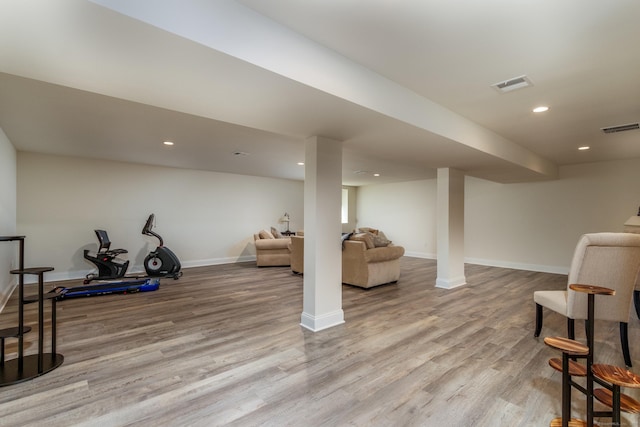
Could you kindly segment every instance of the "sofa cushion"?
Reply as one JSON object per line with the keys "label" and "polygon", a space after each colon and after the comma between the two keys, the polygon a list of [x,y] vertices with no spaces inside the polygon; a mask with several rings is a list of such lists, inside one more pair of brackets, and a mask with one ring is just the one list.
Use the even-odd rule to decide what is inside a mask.
{"label": "sofa cushion", "polygon": [[259,237],[262,239],[273,239],[275,238],[269,231],[265,230],[261,230],[259,233]]}
{"label": "sofa cushion", "polygon": [[290,242],[290,238],[286,238],[278,239],[272,238],[274,239],[261,239],[254,242],[257,249],[262,250],[284,249],[286,253],[290,252],[288,246]]}

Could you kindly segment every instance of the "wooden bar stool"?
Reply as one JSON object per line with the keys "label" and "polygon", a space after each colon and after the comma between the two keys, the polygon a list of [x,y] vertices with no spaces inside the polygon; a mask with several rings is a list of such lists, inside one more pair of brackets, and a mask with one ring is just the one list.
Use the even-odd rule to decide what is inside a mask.
{"label": "wooden bar stool", "polygon": [[[621,411],[633,413],[640,413],[640,403],[634,399],[621,393],[620,387],[640,388],[640,377],[627,369],[611,365],[595,364],[592,367],[593,374],[598,378],[606,382],[612,384],[610,390],[600,389],[594,394],[600,401],[608,406],[612,407],[611,417],[613,426],[620,426],[621,420]],[[603,416],[606,414],[598,414]]]}
{"label": "wooden bar stool", "polygon": [[[543,340],[548,346],[562,351],[561,371],[562,373],[562,417],[552,420],[550,426],[560,426],[564,427],[575,426],[587,426],[586,422],[577,419],[571,418],[571,388],[579,385],[575,383],[571,380],[572,373],[579,373],[586,372],[580,365],[574,362],[570,361],[570,357],[587,357],[590,352],[588,347],[574,340],[560,337],[547,337]],[[549,364],[556,369],[557,359],[550,359]],[[574,363],[570,368],[570,362]]]}
{"label": "wooden bar stool", "polygon": [[[594,389],[594,374],[592,369],[594,353],[594,327],[595,295],[615,295],[615,291],[611,289],[597,286],[577,284],[572,284],[568,287],[577,292],[586,293],[588,298],[586,331],[587,339],[586,346],[574,340],[557,337],[547,337],[543,340],[546,344],[563,352],[562,360],[552,358],[549,362],[551,367],[562,372],[563,377],[562,388],[562,417],[552,420],[550,425],[554,427],[584,426],[593,427],[594,411],[593,407]],[[571,404],[571,388],[575,388],[585,394],[587,399],[587,421],[570,418]],[[586,377],[586,388],[572,380],[573,376]],[[572,358],[586,358],[586,366],[570,360]]]}
{"label": "wooden bar stool", "polygon": [[[38,353],[34,355],[22,356],[22,349],[19,345],[19,358],[3,362],[0,371],[0,386],[5,386],[32,379],[51,371],[63,363],[64,357],[56,352],[56,298],[60,295],[54,292],[44,293],[44,273],[52,271],[54,267],[37,267],[33,268],[23,268],[9,271],[13,274],[20,275],[20,327],[5,329],[7,337],[15,336],[19,338],[30,328],[22,326],[22,305],[34,302],[38,302]],[[44,302],[48,298],[52,302],[51,321],[51,353],[44,353]],[[38,275],[38,295],[24,296],[22,289],[23,275]],[[3,341],[3,356],[4,354],[4,338]]]}
{"label": "wooden bar stool", "polygon": [[[0,330],[0,366],[4,366],[5,356],[5,338],[18,338],[21,336],[19,327],[11,327],[13,328],[8,328]],[[31,331],[31,327],[23,327],[22,334],[27,333]]]}

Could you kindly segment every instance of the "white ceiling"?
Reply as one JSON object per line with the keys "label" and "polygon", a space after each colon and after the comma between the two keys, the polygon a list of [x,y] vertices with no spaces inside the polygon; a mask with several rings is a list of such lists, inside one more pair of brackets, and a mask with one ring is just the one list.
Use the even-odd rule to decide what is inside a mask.
{"label": "white ceiling", "polygon": [[[606,136],[599,128],[640,121],[640,25],[640,3],[636,0],[573,0],[553,1],[461,0],[452,3],[439,0],[180,0],[0,0],[0,126],[18,150],[30,151],[303,180],[304,140],[315,134],[344,141],[343,184],[353,185],[421,179],[435,176],[434,168],[453,167],[472,175],[503,183],[554,178],[559,165],[640,157],[640,129]],[[503,95],[489,85],[526,74],[535,85]],[[530,109],[541,104],[551,106],[548,112],[536,115]],[[170,149],[161,144],[167,138],[176,142]],[[580,145],[591,145],[590,151],[577,151]]]}

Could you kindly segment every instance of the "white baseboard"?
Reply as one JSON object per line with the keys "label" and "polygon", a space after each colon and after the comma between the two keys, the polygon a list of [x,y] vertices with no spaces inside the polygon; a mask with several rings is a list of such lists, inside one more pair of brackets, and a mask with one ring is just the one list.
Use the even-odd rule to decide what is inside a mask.
{"label": "white baseboard", "polygon": [[519,263],[496,260],[481,259],[475,258],[465,258],[465,263],[513,269],[558,274],[568,274],[570,268],[566,266],[555,266]]}
{"label": "white baseboard", "polygon": [[[465,258],[465,263],[522,270],[559,274],[568,274],[570,267],[560,266],[554,266],[531,264],[508,262],[504,261],[475,258]],[[181,264],[185,268],[197,267],[255,261],[256,255],[244,255],[246,256],[217,258],[187,261]],[[84,279],[88,273],[95,273],[95,269],[60,272],[53,271],[45,273],[45,282]],[[427,259],[438,259],[436,254],[406,251],[404,256]],[[142,265],[134,265],[128,270],[128,274],[144,274],[144,269]],[[25,275],[25,284],[37,283],[37,276]],[[0,307],[2,302],[0,299]]]}
{"label": "white baseboard", "polygon": [[256,255],[244,255],[246,256],[232,257],[216,258],[197,260],[186,261],[181,265],[186,268],[207,266],[214,265],[230,264],[235,263],[245,262],[256,261]]}
{"label": "white baseboard", "polygon": [[303,312],[301,316],[301,321],[300,325],[305,328],[314,332],[316,332],[345,323],[343,310],[338,310],[319,316],[314,316],[310,314]]}
{"label": "white baseboard", "polygon": [[[183,268],[199,267],[213,265],[217,265],[234,263],[256,261],[256,255],[247,255],[249,256],[233,257],[217,258],[198,260],[187,261],[181,264]],[[96,273],[97,269],[88,269],[86,270],[82,270],[59,272],[54,271],[45,273],[44,280],[48,282],[84,279],[89,273]],[[127,275],[145,274],[144,266],[140,265],[131,265],[127,271]],[[37,283],[37,276],[25,275],[25,284]]]}
{"label": "white baseboard", "polygon": [[414,252],[412,251],[405,251],[405,252],[404,256],[417,258],[428,259],[437,259],[437,255],[433,253]]}
{"label": "white baseboard", "polygon": [[439,288],[448,289],[452,289],[467,284],[465,275],[451,279],[447,279],[437,278],[435,287]]}
{"label": "white baseboard", "polygon": [[14,278],[17,276],[11,276],[10,280],[6,289],[6,293],[0,294],[0,313],[3,311],[6,305],[15,289],[17,285],[17,280]]}
{"label": "white baseboard", "polygon": [[[513,269],[559,274],[568,274],[570,268],[566,266],[555,266],[532,264],[520,263],[497,260],[474,258],[464,258],[465,263]],[[407,251],[404,256],[427,259],[433,259],[437,260],[437,254],[417,252]]]}

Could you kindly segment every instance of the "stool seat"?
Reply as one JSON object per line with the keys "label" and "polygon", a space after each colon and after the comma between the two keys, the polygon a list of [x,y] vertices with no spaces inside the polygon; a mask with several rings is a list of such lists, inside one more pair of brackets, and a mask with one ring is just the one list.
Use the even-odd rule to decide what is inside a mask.
{"label": "stool seat", "polygon": [[[569,360],[569,375],[572,376],[587,377],[587,371],[586,366],[578,363],[572,360]],[[551,367],[557,371],[561,372],[563,371],[562,364],[562,360],[558,358],[551,358],[548,363]]]}
{"label": "stool seat", "polygon": [[624,368],[611,365],[599,364],[592,364],[592,371],[595,376],[607,382],[621,387],[640,388],[640,376]]}
{"label": "stool seat", "polygon": [[[640,402],[627,395],[620,393],[620,410],[629,413],[640,413]],[[613,392],[607,389],[600,388],[595,390],[594,391],[594,396],[597,400],[606,405],[612,408],[613,406]]]}
{"label": "stool seat", "polygon": [[[10,327],[12,328],[1,329],[0,332],[0,339],[11,338],[17,338],[19,335],[19,327]],[[27,333],[27,332],[31,331],[31,327],[26,325],[23,329],[23,333]]]}
{"label": "stool seat", "polygon": [[[62,294],[62,293],[53,290],[43,294],[43,300],[54,299],[58,299]],[[37,295],[32,295],[28,296],[26,296],[23,300],[24,304],[28,304],[36,302],[40,301],[39,300],[39,296]]]}
{"label": "stool seat", "polygon": [[615,290],[609,288],[597,286],[580,284],[569,284],[569,288],[577,292],[582,292],[582,293],[598,295],[615,295]]}
{"label": "stool seat", "polygon": [[38,275],[43,273],[45,272],[52,271],[55,269],[52,267],[34,267],[30,268],[11,270],[10,273],[13,274],[29,274]]}
{"label": "stool seat", "polygon": [[560,337],[545,337],[544,342],[549,346],[560,350],[564,353],[575,356],[587,356],[589,353],[589,348],[577,341],[566,338]]}
{"label": "stool seat", "polygon": [[[568,426],[571,427],[586,427],[588,423],[584,421],[579,419],[573,418],[572,417],[569,421]],[[551,427],[562,427],[562,418],[556,418],[551,421],[550,426]],[[597,426],[595,423],[593,427]]]}

